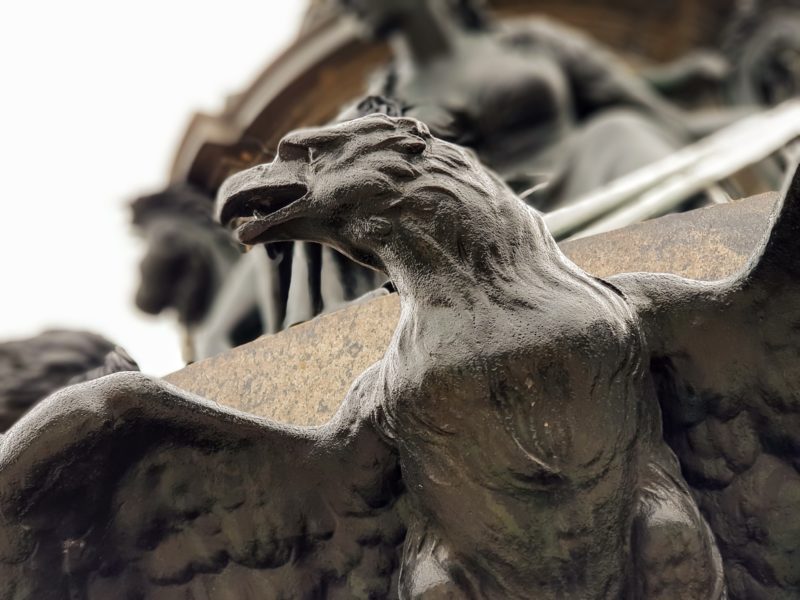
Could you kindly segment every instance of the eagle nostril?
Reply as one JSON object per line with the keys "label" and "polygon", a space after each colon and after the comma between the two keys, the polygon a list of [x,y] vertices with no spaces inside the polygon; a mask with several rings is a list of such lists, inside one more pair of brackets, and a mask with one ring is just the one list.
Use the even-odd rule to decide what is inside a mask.
{"label": "eagle nostril", "polygon": [[284,139],[279,144],[277,154],[278,158],[283,161],[301,161],[310,162],[310,147],[306,145],[297,143],[289,139]]}

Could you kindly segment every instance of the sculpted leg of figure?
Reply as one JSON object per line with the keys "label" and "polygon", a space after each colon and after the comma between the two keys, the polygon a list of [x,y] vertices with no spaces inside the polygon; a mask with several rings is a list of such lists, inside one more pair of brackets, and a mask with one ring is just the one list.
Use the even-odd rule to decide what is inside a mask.
{"label": "sculpted leg of figure", "polygon": [[548,210],[562,207],[605,184],[670,155],[686,143],[673,135],[658,123],[631,109],[617,109],[603,112],[587,122],[568,143],[571,155],[566,164],[565,180]]}

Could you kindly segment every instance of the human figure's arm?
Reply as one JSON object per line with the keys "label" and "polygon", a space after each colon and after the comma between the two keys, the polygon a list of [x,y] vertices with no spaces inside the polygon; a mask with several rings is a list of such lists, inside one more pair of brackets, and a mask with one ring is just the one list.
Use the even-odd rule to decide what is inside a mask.
{"label": "human figure's arm", "polygon": [[681,110],[656,93],[649,84],[606,47],[578,31],[567,26],[546,19],[537,19],[509,27],[503,34],[507,42],[522,50],[533,52],[545,52],[554,58],[563,69],[569,81],[578,117],[587,117],[597,110],[617,106],[629,106],[648,113],[675,132],[688,132],[686,116]]}

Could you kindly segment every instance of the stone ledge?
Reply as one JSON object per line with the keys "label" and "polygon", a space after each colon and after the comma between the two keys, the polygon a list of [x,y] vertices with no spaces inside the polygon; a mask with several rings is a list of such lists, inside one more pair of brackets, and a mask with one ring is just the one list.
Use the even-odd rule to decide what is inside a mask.
{"label": "stone ledge", "polygon": [[[286,423],[316,425],[326,422],[337,409],[355,377],[383,356],[400,314],[398,298],[393,294],[320,317],[277,334],[264,337],[219,356],[196,363],[166,377],[166,381],[186,390],[238,409]],[[777,199],[777,194],[766,194],[738,202],[664,217],[600,235],[562,243],[561,248],[569,258],[590,273],[603,278],[618,273],[639,271],[666,272],[698,279],[712,280],[727,277],[743,267],[766,231],[768,216]]]}

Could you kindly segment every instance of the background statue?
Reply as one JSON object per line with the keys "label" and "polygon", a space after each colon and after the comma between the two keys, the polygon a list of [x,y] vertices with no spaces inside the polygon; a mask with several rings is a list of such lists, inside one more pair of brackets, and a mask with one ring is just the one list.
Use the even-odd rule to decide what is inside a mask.
{"label": "background statue", "polygon": [[[241,260],[240,247],[212,217],[213,199],[189,185],[176,184],[158,193],[142,197],[132,203],[133,223],[146,239],[148,248],[140,266],[141,278],[135,304],[149,315],[173,310],[190,337],[186,359],[193,360],[203,358],[250,341],[265,333],[274,333],[360,298],[386,281],[382,275],[354,263],[333,249],[314,244],[282,243],[254,249],[258,259]],[[237,277],[241,284],[222,302],[219,296],[221,283]],[[260,294],[266,307],[260,311],[256,301]],[[232,328],[229,323],[232,312],[236,312]],[[218,332],[214,326],[220,321],[224,322]]]}
{"label": "background statue", "polygon": [[191,327],[199,323],[205,315],[225,275],[240,256],[240,252],[226,231],[213,220],[213,199],[188,185],[177,184],[169,187],[161,192],[139,198],[132,203],[133,224],[147,240],[147,252],[140,265],[141,277],[136,299],[137,306],[146,313],[158,314],[165,310],[175,310],[181,324]]}
{"label": "background statue", "polygon": [[733,5],[732,16],[716,44],[703,46],[670,63],[650,66],[641,73],[653,86],[665,95],[692,106],[713,103],[773,106],[800,94],[800,4],[788,2],[765,2],[761,0],[737,0]]}
{"label": "background statue", "polygon": [[738,0],[735,15],[727,32],[721,51],[731,64],[730,75],[724,81],[724,91],[729,101],[765,105],[773,105],[800,95],[800,3],[769,9],[760,0]]}
{"label": "background statue", "polygon": [[[172,595],[214,598],[218,591],[237,597],[408,597],[452,593],[457,597],[536,598],[572,597],[723,598],[720,548],[729,592],[738,600],[796,596],[800,476],[797,472],[797,312],[800,205],[800,172],[778,208],[762,247],[741,275],[711,284],[664,275],[632,274],[603,280],[585,274],[562,255],[540,218],[466,149],[435,139],[419,121],[376,115],[330,127],[291,134],[282,141],[276,161],[232,177],[221,192],[221,219],[239,224],[237,235],[246,244],[302,239],[333,245],[352,259],[387,272],[401,293],[402,316],[385,357],[359,377],[333,420],[320,428],[288,427],[229,410],[138,374],[114,375],[57,394],[0,440],[0,576],[4,597],[45,599]],[[698,499],[700,512],[662,435],[660,403],[667,417],[666,432]]]}
{"label": "background statue", "polygon": [[0,343],[0,432],[6,431],[33,406],[57,390],[69,385],[98,378],[108,374],[124,371],[138,371],[138,365],[124,350],[98,335],[82,331],[52,330],[31,338]]}

